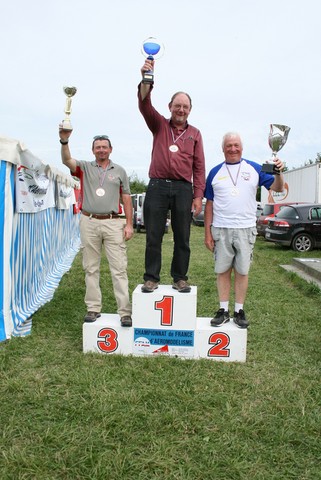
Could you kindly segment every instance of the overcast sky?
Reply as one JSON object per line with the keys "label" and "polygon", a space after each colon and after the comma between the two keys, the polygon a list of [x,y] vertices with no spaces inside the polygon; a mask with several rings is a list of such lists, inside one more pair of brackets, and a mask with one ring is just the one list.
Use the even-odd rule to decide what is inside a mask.
{"label": "overcast sky", "polygon": [[1,5],[2,24],[0,31],[1,57],[0,96],[0,135],[20,140],[36,157],[66,173],[67,169],[61,165],[57,126],[64,116],[65,99],[63,85],[77,86],[78,91],[73,99],[71,120],[74,128],[70,144],[73,157],[92,160],[91,141],[95,134],[109,134],[114,147],[112,159],[126,168],[127,173],[147,181],[152,138],[138,110],[136,92],[144,59],[140,47],[147,37],[153,36],[162,41],[165,47],[164,56],[156,61],[153,103],[164,116],[169,117],[168,102],[173,93],[179,90],[188,91],[194,103],[189,122],[201,130],[204,142],[207,171],[222,160],[221,139],[226,131],[239,131],[244,143],[243,157],[262,163],[272,155],[267,141],[270,123],[286,124],[291,127],[288,141],[279,154],[289,168],[301,166],[321,152],[321,41],[320,30],[321,0],[185,0],[163,0],[151,2],[140,0],[58,0],[51,2],[36,0],[12,0]]}

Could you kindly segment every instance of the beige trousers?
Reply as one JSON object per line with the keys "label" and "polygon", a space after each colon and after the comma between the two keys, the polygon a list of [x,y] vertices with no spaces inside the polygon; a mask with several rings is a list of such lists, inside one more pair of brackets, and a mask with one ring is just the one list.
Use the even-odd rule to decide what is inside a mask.
{"label": "beige trousers", "polygon": [[124,239],[123,232],[125,221],[123,218],[100,220],[81,215],[80,218],[80,229],[81,247],[83,258],[83,266],[85,273],[86,292],[85,297],[85,303],[87,307],[87,311],[101,312],[102,304],[102,297],[100,285],[100,265],[103,246],[108,261],[113,285],[113,289],[117,305],[117,312],[120,316],[131,315],[131,306],[129,296],[127,269],[127,256],[126,243]]}

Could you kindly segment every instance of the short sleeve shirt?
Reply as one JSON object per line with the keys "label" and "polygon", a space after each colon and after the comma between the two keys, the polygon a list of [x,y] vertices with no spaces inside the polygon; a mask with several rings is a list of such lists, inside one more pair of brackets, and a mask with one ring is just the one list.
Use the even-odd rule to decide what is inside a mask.
{"label": "short sleeve shirt", "polygon": [[[98,165],[96,161],[90,161],[76,160],[77,167],[79,167],[82,172],[83,192],[82,208],[89,213],[101,214],[118,213],[119,207],[120,192],[126,194],[130,194],[129,180],[126,172],[123,167],[116,164],[111,161],[106,170],[104,170]],[[98,189],[103,189],[105,193],[101,196],[96,194]]]}
{"label": "short sleeve shirt", "polygon": [[209,173],[206,182],[205,197],[209,200],[213,201],[213,226],[227,228],[246,228],[256,226],[256,193],[258,186],[264,186],[268,190],[274,181],[273,175],[262,172],[262,166],[256,163],[242,158],[237,164],[226,164],[226,162],[221,163],[213,168]]}

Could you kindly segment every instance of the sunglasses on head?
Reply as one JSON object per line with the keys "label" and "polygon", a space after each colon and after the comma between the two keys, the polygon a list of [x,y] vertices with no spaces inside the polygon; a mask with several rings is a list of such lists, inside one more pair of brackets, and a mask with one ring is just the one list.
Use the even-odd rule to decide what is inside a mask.
{"label": "sunglasses on head", "polygon": [[109,140],[109,137],[106,135],[98,135],[93,137],[93,141],[100,140]]}

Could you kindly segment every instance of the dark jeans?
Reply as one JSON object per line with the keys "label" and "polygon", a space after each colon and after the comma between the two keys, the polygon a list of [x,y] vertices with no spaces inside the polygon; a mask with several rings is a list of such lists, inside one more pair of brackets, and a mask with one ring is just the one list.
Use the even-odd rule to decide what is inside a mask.
{"label": "dark jeans", "polygon": [[171,213],[171,222],[174,238],[174,248],[171,266],[171,275],[176,283],[179,279],[187,280],[187,273],[189,265],[190,253],[189,241],[190,237],[190,228],[192,216],[191,209],[193,197],[192,184],[186,181],[157,179],[151,179],[148,186],[144,203],[144,220],[146,232],[145,269],[144,280],[160,281],[160,273],[162,261],[161,251],[163,236],[165,232],[167,213],[169,209]]}

